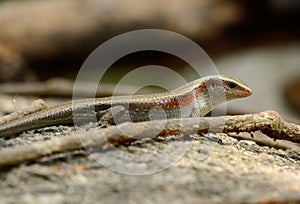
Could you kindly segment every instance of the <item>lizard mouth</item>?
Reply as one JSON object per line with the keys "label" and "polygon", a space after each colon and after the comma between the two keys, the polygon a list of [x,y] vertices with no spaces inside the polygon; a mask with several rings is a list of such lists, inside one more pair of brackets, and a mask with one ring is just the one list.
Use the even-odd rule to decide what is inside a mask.
{"label": "lizard mouth", "polygon": [[252,89],[248,88],[244,90],[244,96],[246,97],[252,95],[253,92]]}
{"label": "lizard mouth", "polygon": [[243,90],[239,90],[234,93],[233,96],[231,94],[227,99],[242,98],[247,97],[251,95],[252,95],[253,91],[249,88],[244,88]]}
{"label": "lizard mouth", "polygon": [[241,96],[244,97],[251,96],[253,92],[250,88],[246,89],[245,90],[241,92]]}

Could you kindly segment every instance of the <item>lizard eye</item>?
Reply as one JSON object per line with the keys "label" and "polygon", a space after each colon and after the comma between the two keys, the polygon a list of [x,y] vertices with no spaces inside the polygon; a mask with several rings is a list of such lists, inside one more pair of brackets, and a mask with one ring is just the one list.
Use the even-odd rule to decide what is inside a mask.
{"label": "lizard eye", "polygon": [[230,81],[228,85],[230,89],[233,89],[237,87],[235,83],[231,82]]}

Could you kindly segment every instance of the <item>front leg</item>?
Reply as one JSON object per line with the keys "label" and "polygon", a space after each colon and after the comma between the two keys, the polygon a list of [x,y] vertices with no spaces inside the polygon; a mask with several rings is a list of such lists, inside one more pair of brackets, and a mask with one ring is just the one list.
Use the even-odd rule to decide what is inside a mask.
{"label": "front leg", "polygon": [[125,117],[130,115],[126,114],[126,110],[124,106],[118,105],[120,106],[114,106],[107,109],[98,111],[96,115],[98,122],[101,127],[106,127],[110,125],[113,125],[118,124],[123,122],[128,121],[128,117]]}

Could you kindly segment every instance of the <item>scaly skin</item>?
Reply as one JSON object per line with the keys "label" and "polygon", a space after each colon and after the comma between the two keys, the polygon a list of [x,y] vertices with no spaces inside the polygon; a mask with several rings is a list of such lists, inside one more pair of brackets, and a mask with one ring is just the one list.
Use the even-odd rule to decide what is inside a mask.
{"label": "scaly skin", "polygon": [[83,121],[95,121],[96,112],[108,110],[112,107],[117,106],[123,106],[130,117],[130,121],[137,122],[158,119],[188,117],[197,117],[206,115],[209,112],[217,105],[226,101],[239,98],[246,97],[252,94],[252,90],[245,84],[239,80],[231,77],[220,75],[216,75],[198,79],[182,86],[170,92],[129,96],[119,96],[100,98],[76,100],[51,107],[46,109],[9,122],[5,124],[0,125],[0,137],[4,137],[20,133],[26,131],[54,125],[77,123]]}

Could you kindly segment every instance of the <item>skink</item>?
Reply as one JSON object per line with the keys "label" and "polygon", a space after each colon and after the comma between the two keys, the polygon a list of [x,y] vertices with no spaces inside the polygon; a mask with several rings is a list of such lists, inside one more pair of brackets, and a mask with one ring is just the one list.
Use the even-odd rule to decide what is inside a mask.
{"label": "skink", "polygon": [[140,95],[126,96],[117,96],[101,98],[83,99],[75,100],[51,107],[9,122],[4,124],[0,125],[0,137],[4,137],[21,133],[25,131],[32,130],[48,126],[64,124],[70,124],[75,121],[85,121],[94,120],[90,117],[95,117],[97,112],[107,110],[114,106],[123,106],[128,113],[132,122],[137,122],[158,119],[176,118],[185,117],[197,117],[206,115],[209,112],[217,105],[226,101],[239,98],[246,97],[252,94],[252,90],[243,82],[234,78],[222,75],[214,75],[198,79],[184,85],[170,92]]}

